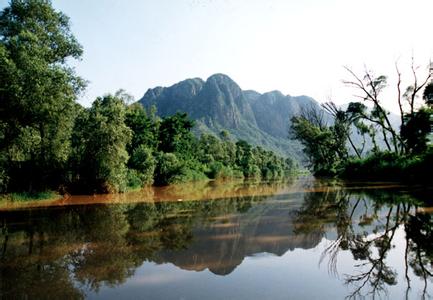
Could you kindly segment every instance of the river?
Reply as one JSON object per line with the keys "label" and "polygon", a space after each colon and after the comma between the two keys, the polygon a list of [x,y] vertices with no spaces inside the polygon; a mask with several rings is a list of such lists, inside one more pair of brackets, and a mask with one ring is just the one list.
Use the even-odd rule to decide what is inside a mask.
{"label": "river", "polygon": [[317,180],[307,177],[280,182],[257,183],[251,182],[203,182],[169,187],[151,188],[120,195],[67,196],[60,200],[5,204],[0,209],[0,298],[9,299],[302,299],[386,298],[393,299],[418,299],[433,296],[433,245],[432,190],[424,187],[405,186],[393,183],[346,182],[334,180]]}

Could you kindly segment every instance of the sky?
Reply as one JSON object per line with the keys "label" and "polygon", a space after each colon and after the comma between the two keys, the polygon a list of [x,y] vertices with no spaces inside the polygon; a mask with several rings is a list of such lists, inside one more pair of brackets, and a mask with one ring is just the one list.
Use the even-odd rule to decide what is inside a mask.
{"label": "sky", "polygon": [[[390,75],[390,88],[386,95],[389,108],[395,111],[393,104],[395,61],[399,63],[405,82],[410,83],[410,60],[413,55],[422,77],[426,74],[429,60],[433,55],[432,20],[433,0],[304,0],[300,1],[286,0],[59,0],[53,0],[53,6],[70,17],[72,31],[85,50],[81,61],[72,62],[78,74],[89,81],[86,92],[81,96],[79,102],[87,107],[98,96],[123,88],[138,100],[148,89],[157,86],[168,86],[187,78],[199,77],[205,79],[215,73],[226,73],[245,90],[252,89],[262,93],[273,90],[280,90],[285,94],[310,96],[321,102],[332,100],[339,104],[354,100],[353,95],[357,93],[343,84],[342,80],[351,78],[343,66],[347,66],[360,74],[365,66],[378,75]],[[7,6],[7,1],[0,0],[1,7]]]}

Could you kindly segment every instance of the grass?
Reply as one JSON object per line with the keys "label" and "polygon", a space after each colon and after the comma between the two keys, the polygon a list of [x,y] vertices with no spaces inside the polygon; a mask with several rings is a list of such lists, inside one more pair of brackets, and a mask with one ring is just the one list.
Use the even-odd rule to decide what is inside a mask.
{"label": "grass", "polygon": [[4,202],[8,201],[17,202],[40,201],[45,200],[54,200],[59,198],[62,196],[57,193],[53,191],[44,191],[40,192],[24,192],[14,193],[4,194],[0,195],[0,202]]}

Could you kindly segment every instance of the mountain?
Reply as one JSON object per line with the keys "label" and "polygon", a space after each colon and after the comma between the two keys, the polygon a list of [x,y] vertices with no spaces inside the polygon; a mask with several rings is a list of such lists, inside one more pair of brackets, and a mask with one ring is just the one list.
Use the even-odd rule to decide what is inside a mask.
{"label": "mountain", "polygon": [[306,96],[293,97],[284,95],[279,91],[273,91],[267,93],[255,95],[251,97],[252,93],[248,92],[247,94],[253,110],[256,117],[256,121],[259,128],[273,136],[280,138],[287,138],[289,127],[289,122],[292,117],[300,112],[301,106],[318,105],[314,99]]}
{"label": "mountain", "polygon": [[261,146],[285,156],[291,157],[299,161],[303,158],[302,148],[299,142],[288,139],[288,131],[291,117],[299,112],[301,107],[309,105],[319,105],[314,99],[306,96],[293,97],[288,95],[284,95],[278,91],[274,91],[262,94],[251,90],[242,90],[236,82],[226,75],[222,74],[216,74],[211,76],[205,81],[199,78],[188,79],[168,87],[158,87],[148,90],[139,101],[144,107],[156,106],[158,115],[163,117],[179,112],[185,112],[196,121],[195,133],[212,133],[218,136],[222,129],[229,131],[234,138],[246,140],[250,143]]}

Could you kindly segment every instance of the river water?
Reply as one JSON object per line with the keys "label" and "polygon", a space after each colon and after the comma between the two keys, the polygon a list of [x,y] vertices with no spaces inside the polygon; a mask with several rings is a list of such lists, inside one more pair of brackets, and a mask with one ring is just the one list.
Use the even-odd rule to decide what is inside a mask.
{"label": "river water", "polygon": [[277,183],[209,182],[159,188],[147,188],[141,191],[120,195],[75,196],[53,201],[5,204],[0,209],[0,298],[5,299],[306,299],[382,298],[397,299],[417,299],[433,297],[433,245],[432,190],[424,187],[411,187],[390,183],[361,183],[301,178]]}

